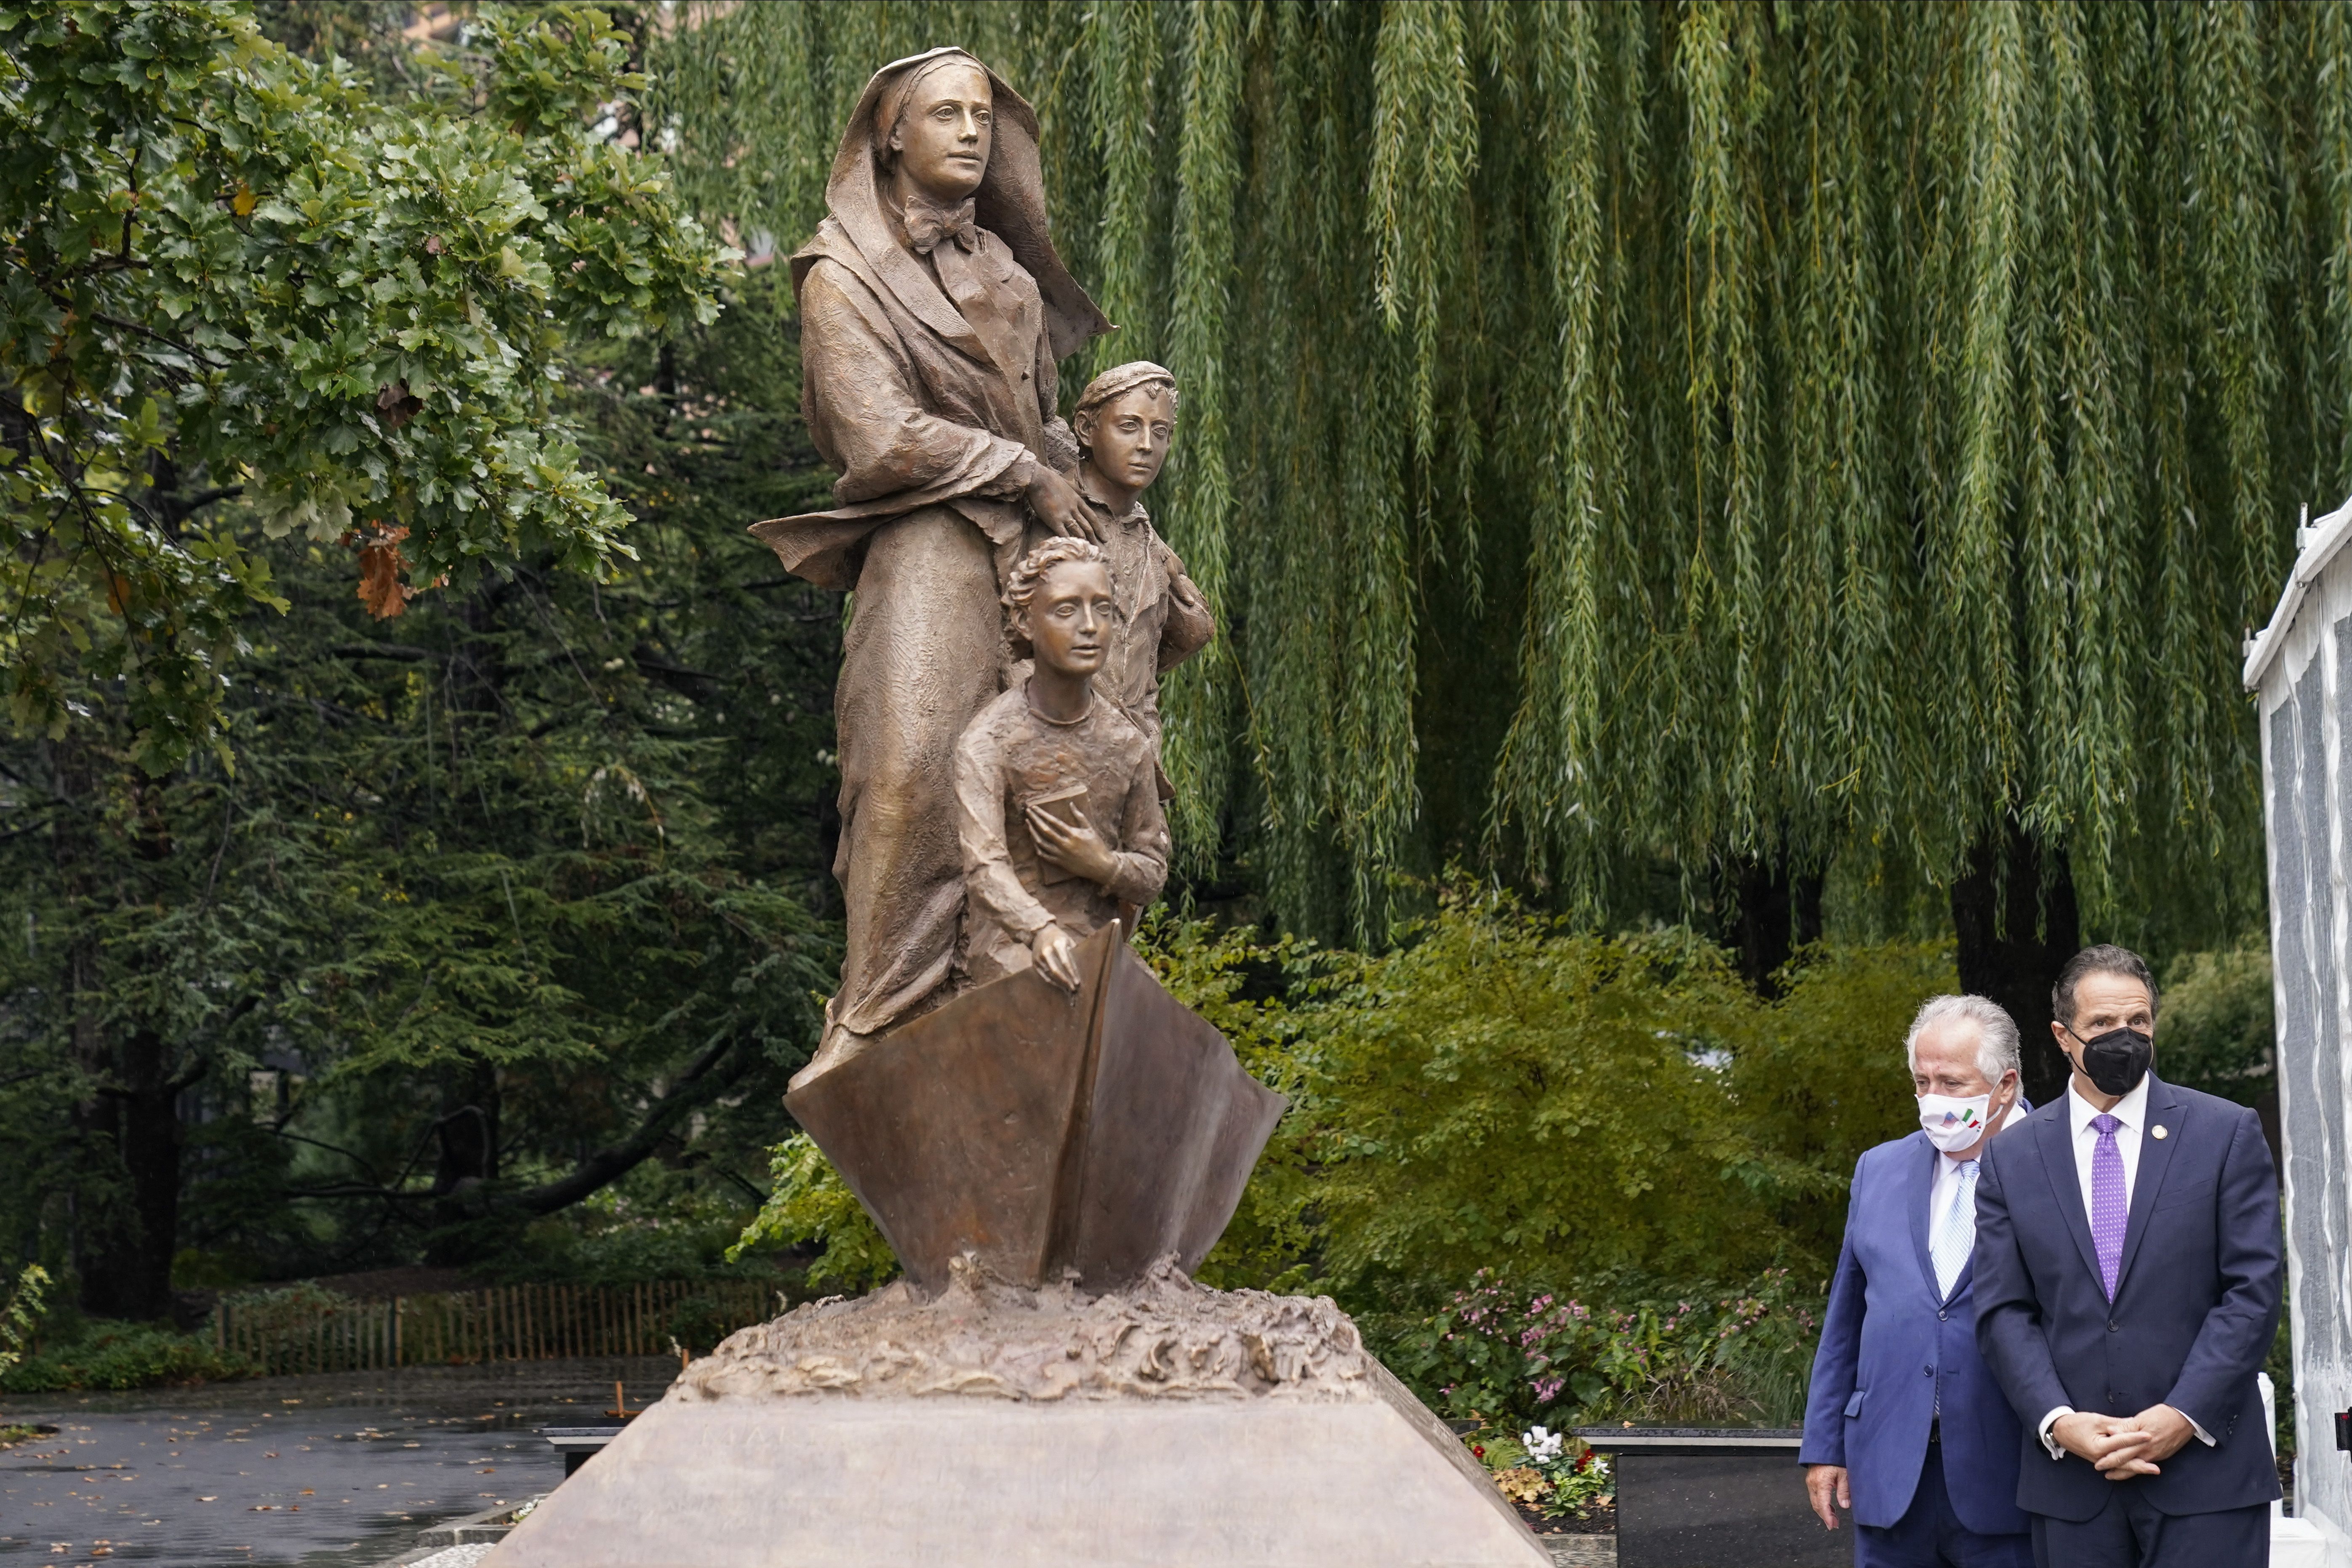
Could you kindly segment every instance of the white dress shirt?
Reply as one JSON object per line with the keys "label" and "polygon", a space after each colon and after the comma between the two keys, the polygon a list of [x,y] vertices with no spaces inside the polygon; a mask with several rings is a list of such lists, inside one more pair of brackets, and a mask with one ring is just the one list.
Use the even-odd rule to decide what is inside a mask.
{"label": "white dress shirt", "polygon": [[[2149,1078],[2146,1076],[2105,1113],[2118,1122],[2114,1136],[2122,1166],[2126,1215],[2136,1190],[2137,1174],[2146,1128]],[[2094,1159],[2100,1134],[2090,1124],[2102,1112],[2079,1096],[2071,1077],[2065,1096],[2072,1147],[2085,1218],[2095,1223],[2094,1187]],[[2061,1405],[2046,1414],[2037,1427],[2042,1442],[2053,1459],[2063,1457],[2065,1450],[2055,1441],[2053,1430],[2057,1418],[2074,1413],[2074,1407]],[[2191,1419],[2194,1437],[2210,1447],[2215,1439]]]}
{"label": "white dress shirt", "polygon": [[[2120,1124],[2114,1135],[2122,1164],[2126,1214],[2136,1189],[2136,1181],[2147,1117],[2148,1079],[2145,1076],[2106,1113]],[[2086,1218],[2093,1217],[2094,1159],[2100,1134],[2090,1124],[2101,1112],[2078,1095],[2070,1078],[2066,1099],[2072,1149]]]}
{"label": "white dress shirt", "polygon": [[[1939,1153],[1935,1165],[1928,1203],[1927,1233],[1932,1249],[1962,1184],[1962,1166],[1969,1162],[1982,1158],[1989,1137],[1962,1159]],[[2021,1092],[1990,1136],[1996,1136],[2021,1124],[2032,1106]],[[1938,1277],[1937,1284],[1942,1296],[1948,1297],[1958,1277],[1948,1280]],[[1964,1217],[1969,1236],[1974,1236],[1973,1208]]]}

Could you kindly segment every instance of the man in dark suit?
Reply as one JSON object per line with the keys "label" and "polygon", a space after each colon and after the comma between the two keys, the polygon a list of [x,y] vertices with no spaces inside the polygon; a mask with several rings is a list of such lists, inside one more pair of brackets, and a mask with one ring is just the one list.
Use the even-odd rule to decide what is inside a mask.
{"label": "man in dark suit", "polygon": [[2281,1495],[2255,1379],[2275,1334],[2282,1297],[2283,1261],[2275,1169],[2252,1110],[2161,1082],[2151,1071],[2158,994],[2145,962],[2122,947],[2098,946],[2071,959],[2053,990],[2053,1035],[2074,1068],[2066,1095],[1989,1147],[1980,1173],[1974,1273],[1979,1346],[2026,1430],[2017,1500],[2030,1515],[2040,1568],[2239,1568],[2268,1563],[2268,1506]]}
{"label": "man in dark suit", "polygon": [[1853,1510],[1856,1568],[2027,1568],[2032,1560],[2026,1517],[2016,1505],[2021,1426],[1981,1359],[1975,1339],[1970,1263],[1982,1152],[2029,1109],[2020,1092],[2019,1030],[2006,1011],[1984,997],[1938,996],[1920,1009],[1906,1042],[1921,1124],[1909,1134],[1865,1151],[1854,1173],[1844,1239],[1811,1375],[1801,1458],[1815,1512],[1833,1530],[1838,1504]]}

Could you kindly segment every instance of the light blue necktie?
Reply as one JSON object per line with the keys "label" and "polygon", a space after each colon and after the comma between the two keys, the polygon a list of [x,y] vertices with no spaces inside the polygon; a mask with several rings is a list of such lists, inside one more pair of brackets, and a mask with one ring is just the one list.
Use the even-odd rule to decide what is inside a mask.
{"label": "light blue necktie", "polygon": [[1975,1227],[1973,1195],[1979,1170],[1978,1159],[1961,1161],[1953,1196],[1938,1225],[1931,1243],[1931,1260],[1936,1271],[1940,1299],[1948,1299],[1972,1252]]}

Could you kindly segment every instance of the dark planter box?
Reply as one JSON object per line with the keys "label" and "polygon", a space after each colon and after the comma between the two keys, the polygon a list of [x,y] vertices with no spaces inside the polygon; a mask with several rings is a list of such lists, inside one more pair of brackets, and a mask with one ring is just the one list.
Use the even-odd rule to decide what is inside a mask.
{"label": "dark planter box", "polygon": [[1853,1542],[1850,1522],[1833,1533],[1824,1530],[1807,1504],[1797,1453],[1801,1435],[1793,1429],[1579,1428],[1574,1435],[1608,1457],[1615,1475],[1618,1568],[1843,1568],[1853,1561]]}
{"label": "dark planter box", "polygon": [[540,1432],[564,1459],[564,1475],[568,1478],[620,1434],[627,1423],[625,1418],[591,1425],[542,1427]]}

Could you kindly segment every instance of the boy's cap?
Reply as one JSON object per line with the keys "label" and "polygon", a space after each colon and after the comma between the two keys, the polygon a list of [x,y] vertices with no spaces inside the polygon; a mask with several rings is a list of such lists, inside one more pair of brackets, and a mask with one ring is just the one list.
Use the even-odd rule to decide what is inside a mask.
{"label": "boy's cap", "polygon": [[1137,361],[1113,367],[1093,379],[1079,396],[1075,412],[1083,413],[1097,408],[1132,389],[1156,382],[1167,383],[1172,403],[1176,398],[1176,379],[1171,370],[1151,361]]}

